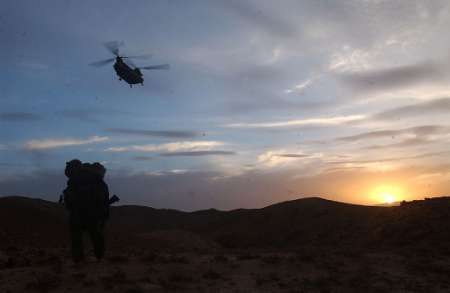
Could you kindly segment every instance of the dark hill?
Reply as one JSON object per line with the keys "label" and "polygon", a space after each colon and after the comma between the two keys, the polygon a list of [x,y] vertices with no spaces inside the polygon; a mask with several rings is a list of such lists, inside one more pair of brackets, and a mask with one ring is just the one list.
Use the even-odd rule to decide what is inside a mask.
{"label": "dark hill", "polygon": [[[382,249],[422,248],[427,247],[448,251],[447,245],[450,240],[450,197],[444,197],[411,202],[394,207],[376,207],[355,205],[336,202],[319,198],[305,198],[276,204],[260,209],[241,209],[229,211],[207,210],[192,212],[187,212],[139,206],[120,206],[112,208],[108,234],[112,245],[147,246],[149,242],[155,243],[155,235],[169,241],[177,242],[177,236],[184,241],[204,242],[201,246],[218,244],[230,248],[295,248],[306,246],[360,247]],[[0,203],[0,246],[23,245],[35,245],[56,246],[67,243],[67,236],[65,220],[66,214],[62,206],[44,200],[19,197],[2,197]]]}

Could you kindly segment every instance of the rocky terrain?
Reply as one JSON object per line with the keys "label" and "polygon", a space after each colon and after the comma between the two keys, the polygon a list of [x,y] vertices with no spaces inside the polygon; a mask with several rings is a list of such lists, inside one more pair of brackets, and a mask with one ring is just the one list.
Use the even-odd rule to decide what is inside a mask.
{"label": "rocky terrain", "polygon": [[187,213],[179,211],[137,206],[113,206],[107,229],[108,249],[106,258],[101,263],[92,258],[77,266],[71,262],[65,212],[63,207],[55,203],[22,197],[2,197],[0,201],[0,292],[244,292],[450,292],[450,198],[437,198],[411,202],[392,207],[374,207],[345,204],[317,198],[307,198],[276,204],[260,209],[244,209],[229,211],[207,210]]}

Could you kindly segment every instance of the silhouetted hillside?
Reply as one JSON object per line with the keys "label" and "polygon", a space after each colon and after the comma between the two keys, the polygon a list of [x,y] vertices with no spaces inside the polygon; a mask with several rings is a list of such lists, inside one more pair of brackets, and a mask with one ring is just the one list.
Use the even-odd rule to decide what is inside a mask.
{"label": "silhouetted hillside", "polygon": [[[111,245],[143,246],[154,245],[173,245],[188,249],[194,248],[205,249],[219,245],[228,248],[298,248],[306,246],[358,247],[382,249],[427,248],[449,251],[445,245],[450,239],[450,198],[446,197],[406,203],[396,207],[377,207],[346,204],[318,198],[305,198],[276,204],[260,209],[241,209],[230,211],[207,210],[192,212],[187,212],[139,206],[121,206],[112,208],[108,231]],[[0,235],[3,240],[0,245],[37,245],[56,246],[67,243],[67,237],[64,208],[58,204],[42,200],[19,197],[0,197]]]}

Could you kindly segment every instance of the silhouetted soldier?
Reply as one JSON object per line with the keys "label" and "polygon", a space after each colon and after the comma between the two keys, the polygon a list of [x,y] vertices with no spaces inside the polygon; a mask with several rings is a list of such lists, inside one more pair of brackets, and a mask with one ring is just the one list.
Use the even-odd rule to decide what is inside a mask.
{"label": "silhouetted soldier", "polygon": [[69,222],[71,235],[72,253],[73,261],[78,262],[84,258],[83,241],[83,232],[87,231],[93,244],[95,255],[99,261],[104,255],[105,245],[103,231],[104,225],[109,215],[109,194],[108,187],[103,179],[107,170],[99,163],[90,164],[81,162],[80,160],[75,159],[66,163],[65,173],[68,178],[67,187],[64,191],[64,202],[66,207],[69,212]]}

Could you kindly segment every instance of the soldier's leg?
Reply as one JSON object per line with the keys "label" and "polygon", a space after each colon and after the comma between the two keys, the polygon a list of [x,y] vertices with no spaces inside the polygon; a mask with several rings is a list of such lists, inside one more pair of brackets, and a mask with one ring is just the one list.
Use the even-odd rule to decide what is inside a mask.
{"label": "soldier's leg", "polygon": [[80,261],[84,258],[83,240],[82,238],[83,234],[83,230],[80,224],[76,223],[70,223],[71,239],[72,257],[75,262],[79,262]]}
{"label": "soldier's leg", "polygon": [[103,258],[105,250],[105,244],[103,230],[103,224],[101,223],[96,223],[91,225],[90,225],[88,229],[91,240],[93,244],[95,256],[99,260]]}

